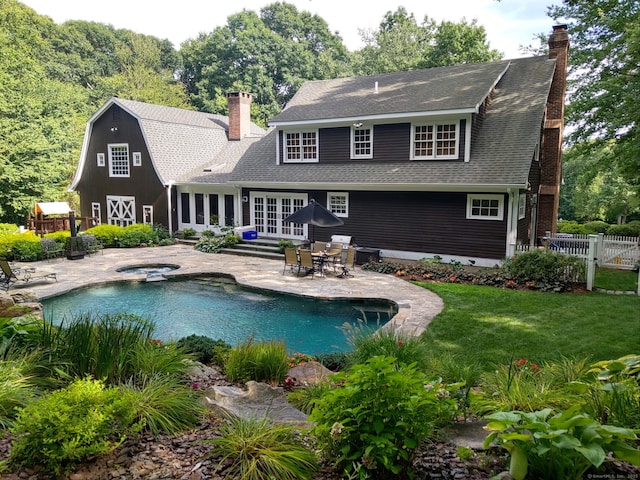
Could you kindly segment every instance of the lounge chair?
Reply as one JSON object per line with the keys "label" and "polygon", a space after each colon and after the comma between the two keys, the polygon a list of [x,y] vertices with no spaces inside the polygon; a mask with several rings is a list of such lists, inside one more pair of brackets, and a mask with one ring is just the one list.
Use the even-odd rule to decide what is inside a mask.
{"label": "lounge chair", "polygon": [[286,267],[290,267],[290,271],[293,272],[294,267],[298,269],[298,274],[300,268],[296,250],[292,247],[284,247],[285,262],[283,272],[283,276],[286,271]]}
{"label": "lounge chair", "polygon": [[35,269],[30,269],[14,270],[12,268],[7,260],[0,259],[0,270],[2,273],[0,280],[0,288],[3,288],[7,292],[11,286],[17,283],[26,283],[41,279],[55,279],[57,282],[57,277],[56,273],[35,274]]}
{"label": "lounge chair", "polygon": [[56,241],[52,238],[42,238],[40,241],[44,256],[48,261],[50,258],[54,258],[64,255],[64,249],[59,246]]}

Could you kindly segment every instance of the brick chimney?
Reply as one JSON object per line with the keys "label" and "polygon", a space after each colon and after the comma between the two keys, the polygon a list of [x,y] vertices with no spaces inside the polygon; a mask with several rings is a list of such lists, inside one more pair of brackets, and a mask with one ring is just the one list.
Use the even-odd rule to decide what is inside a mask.
{"label": "brick chimney", "polygon": [[555,25],[548,41],[549,49],[549,58],[557,61],[547,101],[540,160],[540,167],[541,183],[539,191],[537,232],[542,235],[547,231],[554,233],[557,231],[557,222],[559,205],[560,189],[562,178],[562,148],[564,121],[565,97],[566,88],[569,45],[569,38],[566,25]]}
{"label": "brick chimney", "polygon": [[231,141],[238,141],[250,134],[250,107],[252,100],[252,95],[245,92],[229,92],[227,96],[229,115],[229,126],[228,139]]}

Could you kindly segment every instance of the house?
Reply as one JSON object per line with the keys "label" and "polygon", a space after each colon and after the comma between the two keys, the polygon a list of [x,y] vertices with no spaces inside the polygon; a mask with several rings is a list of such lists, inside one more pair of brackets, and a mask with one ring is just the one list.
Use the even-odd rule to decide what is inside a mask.
{"label": "house", "polygon": [[[549,39],[549,55],[370,76],[305,82],[281,113],[271,119],[267,133],[249,122],[251,95],[239,91],[229,95],[229,118],[112,99],[89,121],[80,166],[73,187],[80,192],[83,212],[99,212],[108,223],[146,219],[149,210],[173,230],[189,227],[206,229],[215,214],[227,225],[250,225],[264,238],[309,239],[308,226],[282,221],[312,199],[327,206],[345,222],[341,227],[314,230],[314,240],[329,240],[332,235],[351,235],[358,245],[380,250],[383,257],[414,259],[432,256],[490,266],[513,254],[517,243],[536,244],[546,231],[556,231],[561,176],[564,100],[569,40],[565,25],[557,25]],[[136,214],[128,214],[135,199]],[[175,209],[176,215],[167,217],[166,212]]]}
{"label": "house", "polygon": [[70,190],[79,192],[82,217],[91,217],[95,224],[104,223],[126,226],[133,223],[162,224],[173,230],[191,228],[201,231],[213,225],[236,225],[241,213],[237,188],[227,182],[236,163],[249,146],[263,136],[264,130],[249,121],[250,95],[235,93],[229,95],[230,117],[150,104],[112,97],[90,118],[87,124],[78,168]]}
{"label": "house", "polygon": [[352,235],[358,245],[379,248],[383,256],[416,259],[437,255],[445,260],[472,261],[479,265],[491,265],[514,252],[516,243],[536,243],[545,232],[556,230],[561,175],[564,99],[569,41],[565,25],[556,26],[549,40],[550,55],[363,77],[305,82],[283,111],[271,120],[268,134],[249,148],[232,173],[230,182],[242,187],[243,223],[254,225],[260,237],[307,239],[307,226],[287,224],[281,220],[313,198],[341,217],[345,225],[330,229],[315,228],[315,240],[329,240],[333,234]]}

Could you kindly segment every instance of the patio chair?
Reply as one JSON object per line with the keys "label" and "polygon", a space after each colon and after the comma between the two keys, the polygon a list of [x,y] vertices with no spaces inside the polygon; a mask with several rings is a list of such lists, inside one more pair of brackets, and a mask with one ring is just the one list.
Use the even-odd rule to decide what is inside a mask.
{"label": "patio chair", "polygon": [[40,241],[44,256],[48,260],[51,258],[55,258],[64,254],[64,249],[60,247],[57,243],[53,238],[42,238]]}
{"label": "patio chair", "polygon": [[356,251],[354,247],[348,247],[346,254],[345,260],[336,265],[342,268],[342,272],[336,277],[340,278],[351,277],[355,276],[351,273],[355,267],[355,255]]}
{"label": "patio chair", "polygon": [[285,262],[283,270],[283,276],[286,271],[286,268],[289,267],[291,272],[297,267],[299,273],[299,263],[297,253],[294,247],[284,247]]}
{"label": "patio chair", "polygon": [[326,242],[316,241],[313,243],[313,247],[312,251],[314,252],[318,252],[326,250]]}
{"label": "patio chair", "polygon": [[342,262],[343,244],[337,242],[333,242],[328,246],[327,255],[333,265],[334,273],[336,270],[336,266]]}
{"label": "patio chair", "polygon": [[13,270],[8,261],[4,259],[0,259],[0,271],[2,272],[2,276],[0,279],[0,288],[3,288],[7,292],[11,286],[17,283],[27,283],[35,280],[52,278],[57,281],[57,277],[56,273],[47,273],[36,275],[35,273],[35,269],[31,269]]}
{"label": "patio chair", "polygon": [[299,251],[299,257],[298,276],[303,267],[307,273],[311,273],[312,279],[315,272],[316,266],[314,262],[313,257],[311,254],[311,250],[301,249]]}

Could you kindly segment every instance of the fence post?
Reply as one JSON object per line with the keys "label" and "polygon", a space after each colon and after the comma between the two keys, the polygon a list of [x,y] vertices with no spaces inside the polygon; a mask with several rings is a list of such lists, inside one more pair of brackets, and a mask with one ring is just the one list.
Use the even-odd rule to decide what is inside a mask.
{"label": "fence post", "polygon": [[595,275],[596,251],[596,247],[597,235],[589,235],[589,244],[587,260],[587,290],[592,291],[594,287]]}
{"label": "fence post", "polygon": [[597,258],[596,263],[598,267],[602,267],[602,260],[604,256],[604,233],[599,233],[598,236],[597,240],[596,257]]}
{"label": "fence post", "polygon": [[640,295],[640,270],[639,268],[638,277],[638,286],[637,293],[639,297]]}

